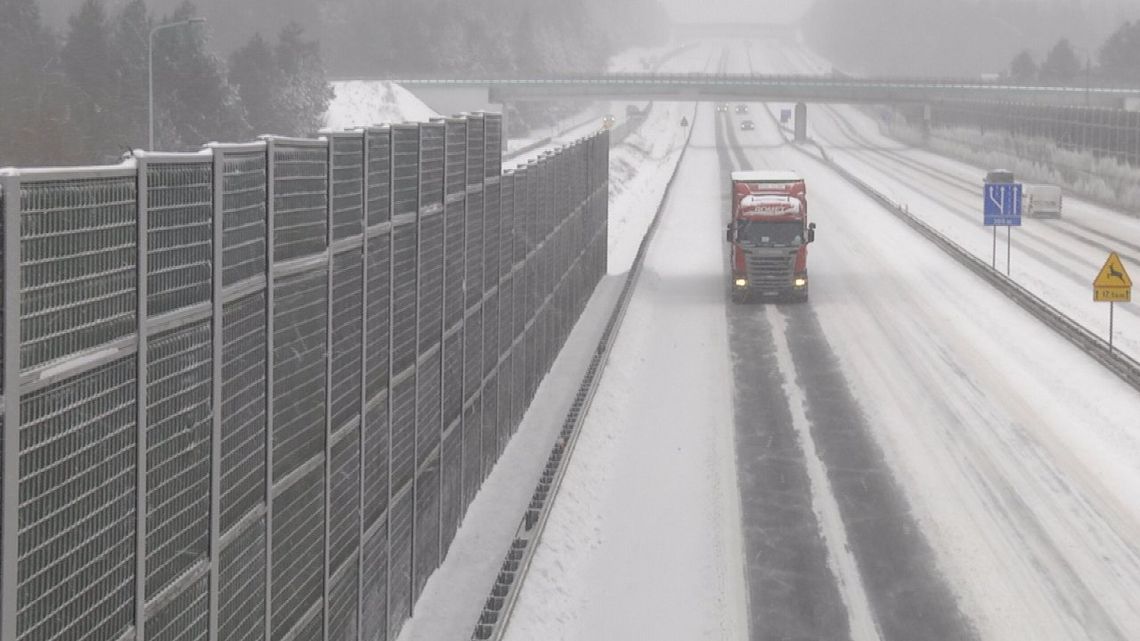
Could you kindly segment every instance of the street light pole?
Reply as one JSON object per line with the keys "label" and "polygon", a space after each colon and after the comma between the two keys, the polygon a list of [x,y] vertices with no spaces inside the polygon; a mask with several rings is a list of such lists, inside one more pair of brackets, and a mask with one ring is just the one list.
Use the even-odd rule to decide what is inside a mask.
{"label": "street light pole", "polygon": [[206,22],[205,18],[197,17],[191,19],[161,24],[152,28],[148,35],[148,147],[148,151],[154,151],[154,111],[153,46],[155,34],[162,30]]}

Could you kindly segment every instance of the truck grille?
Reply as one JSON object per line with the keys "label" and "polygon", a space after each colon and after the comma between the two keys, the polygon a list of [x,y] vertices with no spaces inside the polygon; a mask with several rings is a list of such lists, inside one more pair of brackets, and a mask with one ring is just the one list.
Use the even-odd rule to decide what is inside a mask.
{"label": "truck grille", "polygon": [[776,254],[768,252],[748,252],[746,257],[747,265],[747,274],[750,289],[761,290],[781,289],[789,287],[792,281],[795,257],[794,253],[781,252]]}

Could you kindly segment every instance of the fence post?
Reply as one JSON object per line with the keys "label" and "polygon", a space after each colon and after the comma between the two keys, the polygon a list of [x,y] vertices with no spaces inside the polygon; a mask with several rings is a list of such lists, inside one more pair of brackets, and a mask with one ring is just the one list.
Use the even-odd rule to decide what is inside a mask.
{"label": "fence post", "polygon": [[324,491],[322,619],[322,639],[327,641],[329,637],[330,564],[329,531],[332,503],[331,479],[334,472],[332,464],[332,411],[333,397],[332,362],[334,311],[333,279],[334,269],[334,226],[333,213],[334,209],[335,149],[336,137],[330,133],[327,137],[326,154],[327,154],[325,202],[326,210],[326,289],[325,384]]}
{"label": "fence post", "polygon": [[364,577],[365,513],[365,469],[366,465],[365,448],[365,421],[367,414],[368,392],[367,386],[368,358],[368,287],[369,213],[369,189],[370,135],[368,129],[362,129],[361,134],[362,139],[361,228],[361,352],[360,375],[360,402],[358,428],[358,505],[356,565],[357,572],[356,607],[357,624],[356,629],[356,641],[364,641]]}
{"label": "fence post", "polygon": [[274,329],[274,274],[275,251],[274,243],[275,227],[274,219],[275,215],[275,141],[271,138],[266,138],[266,304],[266,409],[265,432],[265,594],[265,621],[264,640],[272,640],[272,621],[273,607],[272,588],[273,482],[273,444],[274,410]]}
{"label": "fence post", "polygon": [[147,469],[146,433],[147,419],[147,334],[148,262],[147,258],[148,238],[148,163],[145,154],[138,161],[137,167],[136,268],[137,323],[136,334],[137,344],[136,363],[136,528],[135,537],[136,547],[135,606],[135,641],[145,641],[146,601],[146,555]]}
{"label": "fence post", "polygon": [[3,462],[2,475],[3,495],[2,518],[2,570],[0,576],[0,640],[16,639],[18,610],[19,473],[20,325],[21,292],[19,287],[21,254],[20,237],[21,199],[20,180],[14,170],[0,171],[0,188],[3,194],[4,277],[3,282],[4,361],[3,374]]}
{"label": "fence post", "polygon": [[218,641],[219,636],[220,578],[220,558],[221,486],[223,373],[224,315],[223,309],[224,211],[224,152],[213,149],[213,235],[212,268],[213,287],[212,334],[212,407],[210,517],[209,619],[208,624],[209,641]]}

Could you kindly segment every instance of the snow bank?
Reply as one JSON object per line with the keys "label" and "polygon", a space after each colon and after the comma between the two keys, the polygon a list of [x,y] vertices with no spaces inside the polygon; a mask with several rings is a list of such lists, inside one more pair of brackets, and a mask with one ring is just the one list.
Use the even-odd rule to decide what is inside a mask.
{"label": "snow bank", "polygon": [[340,81],[332,83],[335,94],[325,118],[325,127],[337,130],[385,123],[396,123],[408,121],[426,121],[439,115],[401,86],[387,81]]}

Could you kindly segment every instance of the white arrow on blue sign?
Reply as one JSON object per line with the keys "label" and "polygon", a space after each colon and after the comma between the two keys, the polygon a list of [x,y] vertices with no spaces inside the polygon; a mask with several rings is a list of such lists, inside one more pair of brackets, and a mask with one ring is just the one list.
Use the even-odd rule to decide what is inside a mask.
{"label": "white arrow on blue sign", "polygon": [[1022,191],[1022,183],[986,183],[984,187],[984,226],[1021,226]]}

